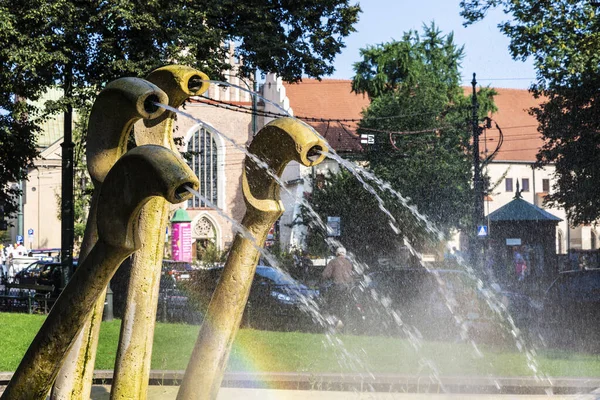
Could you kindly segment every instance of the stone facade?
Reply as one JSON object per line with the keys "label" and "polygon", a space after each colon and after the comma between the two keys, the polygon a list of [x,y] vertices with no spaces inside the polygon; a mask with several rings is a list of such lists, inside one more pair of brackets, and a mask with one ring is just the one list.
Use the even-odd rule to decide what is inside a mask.
{"label": "stone facade", "polygon": [[[252,115],[214,107],[202,98],[194,100],[185,106],[185,112],[193,116],[196,120],[180,115],[177,120],[175,137],[181,137],[183,144],[179,150],[186,151],[189,141],[193,139],[194,133],[203,128],[212,133],[212,138],[215,143],[217,151],[217,201],[215,205],[227,216],[239,223],[245,212],[245,206],[241,190],[242,167],[245,156],[242,150],[249,144],[253,135],[252,130]],[[209,207],[198,207],[194,205],[182,204],[192,219],[192,230],[194,239],[205,239],[212,240],[219,249],[227,249],[233,240],[235,231],[232,223],[219,212]],[[251,106],[251,101],[242,103],[245,106]],[[213,230],[211,235],[211,225]]]}

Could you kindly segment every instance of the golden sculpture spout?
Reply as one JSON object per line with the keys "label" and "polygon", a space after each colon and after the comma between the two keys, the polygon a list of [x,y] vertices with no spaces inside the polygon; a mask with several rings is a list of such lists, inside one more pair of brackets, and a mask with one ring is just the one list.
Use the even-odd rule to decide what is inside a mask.
{"label": "golden sculpture spout", "polygon": [[[163,239],[170,204],[181,203],[192,197],[187,188],[198,189],[198,179],[177,151],[172,136],[174,114],[161,108],[160,103],[178,107],[189,96],[201,94],[208,88],[207,76],[189,67],[168,66],[152,72],[147,79],[123,78],[110,83],[99,95],[90,114],[87,144],[88,169],[95,187],[78,268],[47,317],[2,396],[2,400],[44,400],[60,369],[60,378],[52,395],[53,400],[79,399],[89,395],[104,291],[116,270],[124,259],[136,251],[127,301],[131,306],[122,325],[127,334],[121,334],[111,398],[145,398],[159,282]],[[305,166],[314,166],[324,159],[328,146],[310,126],[291,118],[282,118],[269,123],[255,137],[249,148],[254,157],[246,157],[242,181],[242,189],[247,210],[242,222],[249,235],[236,235],[221,278],[212,299],[178,394],[178,399],[214,399],[217,395],[232,344],[238,329],[254,275],[260,252],[269,230],[284,211],[280,196],[279,178],[288,162],[295,161]],[[127,152],[127,143],[133,126],[137,147]]]}
{"label": "golden sculpture spout", "polygon": [[[100,92],[93,105],[88,123],[88,129],[86,141],[86,154],[88,170],[94,186],[94,192],[91,199],[86,228],[79,256],[80,262],[84,260],[97,242],[97,211],[100,191],[107,174],[119,159],[127,150],[127,145],[132,126],[139,120],[157,120],[166,114],[165,110],[157,106],[157,102],[163,104],[169,101],[167,94],[151,82],[138,78],[127,77],[118,79],[107,84],[105,88]],[[104,295],[101,295],[98,299],[57,378],[51,395],[52,400],[64,400],[90,397],[91,383],[101,319],[104,306]]]}
{"label": "golden sculpture spout", "polygon": [[[259,256],[258,246],[263,246],[269,230],[284,211],[280,198],[279,185],[274,177],[250,157],[246,157],[244,174],[242,180],[243,192],[247,208],[242,224],[252,236],[254,241],[238,234],[235,239],[221,277],[212,298],[177,397],[178,400],[204,399],[213,399],[217,396],[234,338],[238,330],[250,290]],[[281,176],[286,165],[291,161],[296,161],[306,166],[312,166],[321,162],[325,156],[327,145],[310,126],[291,118],[282,118],[272,122],[260,130],[249,147],[250,152],[264,161],[273,174]]]}
{"label": "golden sculpture spout", "polygon": [[[159,288],[165,242],[163,234],[167,228],[170,205],[164,198],[156,197],[145,204],[140,214],[139,230],[142,237],[142,248],[133,255],[121,331],[110,398],[115,399],[145,399],[147,395],[159,292]],[[201,72],[189,67],[180,65],[170,65],[158,69],[150,73],[146,79],[167,94],[170,107],[177,108],[191,96],[201,94],[208,89],[208,77]],[[178,153],[173,138],[173,122],[176,114],[169,109],[154,119],[144,119],[137,122],[134,127],[136,145],[150,144],[161,145]]]}
{"label": "golden sculpture spout", "polygon": [[110,279],[123,260],[141,246],[136,227],[142,206],[152,197],[160,196],[174,203],[185,201],[192,196],[183,187],[198,187],[197,178],[185,163],[171,151],[163,147],[147,145],[135,148],[119,159],[107,175],[99,196],[97,221],[98,225],[98,241],[80,266],[60,296],[28,350],[3,395],[1,399],[20,400],[40,400],[45,398],[74,340],[98,298],[103,292]]}

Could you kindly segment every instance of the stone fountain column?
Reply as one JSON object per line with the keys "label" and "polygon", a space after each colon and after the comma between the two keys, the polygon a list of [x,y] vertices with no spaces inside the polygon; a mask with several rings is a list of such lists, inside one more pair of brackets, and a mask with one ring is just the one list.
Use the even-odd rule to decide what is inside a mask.
{"label": "stone fountain column", "polygon": [[[143,80],[134,78],[124,78],[110,82],[98,96],[92,108],[88,124],[86,155],[88,168],[94,187],[86,228],[79,256],[80,262],[83,262],[97,241],[97,227],[96,216],[98,205],[98,198],[102,185],[109,171],[122,155],[126,153],[129,130],[138,119],[155,119],[165,111],[151,105],[151,101],[145,104],[147,100],[157,100],[165,104],[169,101],[167,95],[157,87]],[[69,353],[57,377],[51,396],[52,400],[63,400],[89,398],[90,394],[97,344],[104,305],[105,293],[98,300],[86,321]]]}
{"label": "stone fountain column", "polygon": [[[149,77],[171,94],[171,99],[158,87],[150,82],[135,78],[124,78],[110,83],[98,96],[91,113],[88,131],[88,166],[95,188],[79,266],[43,324],[2,396],[2,400],[44,400],[60,371],[61,379],[73,376],[73,380],[61,380],[54,392],[55,398],[80,399],[89,397],[103,298],[108,283],[121,262],[136,251],[140,251],[134,265],[126,315],[121,334],[112,398],[145,398],[147,387],[163,247],[162,236],[168,213],[168,203],[180,203],[192,197],[187,188],[198,189],[199,181],[175,149],[171,136],[172,114],[162,115],[163,109],[156,103],[178,105],[190,94],[204,91],[205,75],[185,67],[168,67],[154,72]],[[219,283],[212,299],[178,395],[178,399],[214,399],[218,393],[224,370],[248,297],[261,247],[270,228],[284,210],[280,199],[278,178],[291,160],[307,166],[318,164],[324,159],[327,145],[311,127],[291,117],[272,121],[258,133],[249,147],[249,152],[266,163],[267,169],[252,157],[246,157],[242,185],[247,211],[242,223],[249,235],[237,234]],[[139,146],[126,153],[128,135],[133,124],[140,119],[149,120],[135,133]],[[81,346],[72,351],[66,368],[61,369],[76,342]]]}
{"label": "stone fountain column", "polygon": [[[133,398],[146,398],[148,381],[163,251],[162,233],[166,228],[169,209],[169,204],[163,198],[153,198],[145,205],[140,214],[140,229],[142,248],[134,254],[125,313],[121,327],[121,338],[118,350],[111,398],[132,394]],[[89,398],[97,349],[100,323],[104,304],[104,295],[97,303],[58,377],[52,393],[52,400]],[[208,76],[192,68],[178,65],[172,65],[157,69],[147,77],[147,81],[153,83],[168,96],[159,102],[177,109],[189,96],[203,94],[208,88]],[[137,145],[152,144],[164,146],[179,155],[172,136],[174,115],[172,111],[166,111],[153,118],[140,119],[134,126],[135,140]],[[102,149],[105,142],[98,139],[107,133],[94,131],[90,129],[88,133],[88,152],[94,153]],[[109,135],[120,137],[118,149],[121,154],[125,152],[126,140],[121,137],[129,132],[119,132],[125,123],[113,130],[108,130]],[[92,174],[94,161],[88,164]],[[99,127],[99,124],[90,124],[90,128]],[[132,125],[128,122],[127,129]]]}
{"label": "stone fountain column", "polygon": [[[270,228],[283,212],[283,206],[280,200],[280,188],[278,182],[264,168],[260,166],[250,157],[246,157],[242,184],[242,188],[247,208],[242,224],[252,237],[245,237],[238,233],[234,241],[223,271],[210,303],[177,397],[178,400],[206,399],[215,399],[218,393],[231,348],[239,327],[259,258],[259,247],[262,247]],[[320,163],[325,157],[327,146],[318,134],[307,124],[291,118],[282,118],[271,122],[258,132],[248,150],[267,164],[272,174],[280,177],[286,165],[291,161],[296,161],[306,166],[310,166]]]}
{"label": "stone fountain column", "polygon": [[[168,222],[170,205],[164,198],[156,197],[145,204],[140,213],[140,232],[142,240],[142,248],[134,254],[133,258],[125,311],[121,326],[121,332],[110,399],[145,399],[147,395],[157,307],[164,249],[164,233]],[[167,94],[169,99],[169,106],[177,108],[188,98],[193,95],[199,95],[209,89],[208,76],[192,68],[174,65],[161,68],[152,72],[146,79],[155,84]],[[134,128],[135,137],[137,145],[154,144],[163,146],[180,155],[173,141],[173,130],[174,112],[167,110],[157,118],[138,121]]]}
{"label": "stone fountain column", "polygon": [[198,181],[187,165],[171,151],[161,146],[146,145],[135,148],[119,159],[107,175],[98,196],[97,217],[98,240],[62,292],[25,355],[2,396],[1,400],[45,400],[48,393],[68,353],[84,323],[116,270],[123,260],[141,247],[138,227],[140,210],[152,197],[161,196],[173,203],[185,201],[191,197],[185,187],[198,187]]}

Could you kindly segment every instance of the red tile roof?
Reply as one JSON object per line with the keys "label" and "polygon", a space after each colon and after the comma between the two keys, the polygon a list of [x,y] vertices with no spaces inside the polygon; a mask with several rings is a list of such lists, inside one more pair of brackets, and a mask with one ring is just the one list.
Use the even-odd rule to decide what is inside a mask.
{"label": "red tile roof", "polygon": [[[499,93],[494,99],[499,111],[491,116],[504,133],[504,142],[495,160],[502,161],[535,161],[538,150],[544,144],[537,130],[538,124],[536,118],[528,113],[529,108],[540,105],[542,100],[534,98],[532,94],[523,89],[504,89],[500,88],[495,90]],[[498,132],[492,123],[493,128],[486,132],[487,142],[481,141],[480,149],[484,151],[486,142],[488,151],[492,152],[496,147],[498,136]]]}
{"label": "red tile roof", "polygon": [[[336,80],[330,79],[319,81],[315,79],[303,79],[301,83],[291,84],[284,84],[295,117],[309,117],[319,119],[360,119],[362,110],[368,106],[370,102],[366,95],[359,95],[351,91],[351,80]],[[306,121],[312,126],[339,152],[363,151],[356,133],[357,122],[334,122]]]}
{"label": "red tile roof", "polygon": [[[534,98],[527,90],[498,88],[495,101],[499,111],[491,116],[504,133],[504,142],[495,159],[502,161],[535,161],[537,151],[543,143],[537,129],[537,120],[526,111],[532,107],[540,104],[540,100]],[[284,84],[292,108],[296,117],[309,117],[319,119],[360,119],[362,110],[369,106],[369,97],[351,92],[351,81],[327,79],[320,81],[313,79],[305,79],[301,82],[294,84]],[[356,135],[356,122],[331,122],[307,121],[322,134],[337,151],[346,152],[362,151],[360,140]],[[488,155],[494,150],[498,141],[498,133],[493,123],[493,128],[488,130],[481,137],[480,148],[484,158],[487,144]],[[465,88],[466,93],[470,93],[470,88]]]}

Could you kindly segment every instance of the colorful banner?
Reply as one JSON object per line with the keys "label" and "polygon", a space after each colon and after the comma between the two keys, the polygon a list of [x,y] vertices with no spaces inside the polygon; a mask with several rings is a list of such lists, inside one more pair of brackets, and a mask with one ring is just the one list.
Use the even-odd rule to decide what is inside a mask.
{"label": "colorful banner", "polygon": [[182,222],[172,224],[172,234],[171,241],[172,259],[176,261],[192,262],[192,236],[191,223],[187,222]]}

